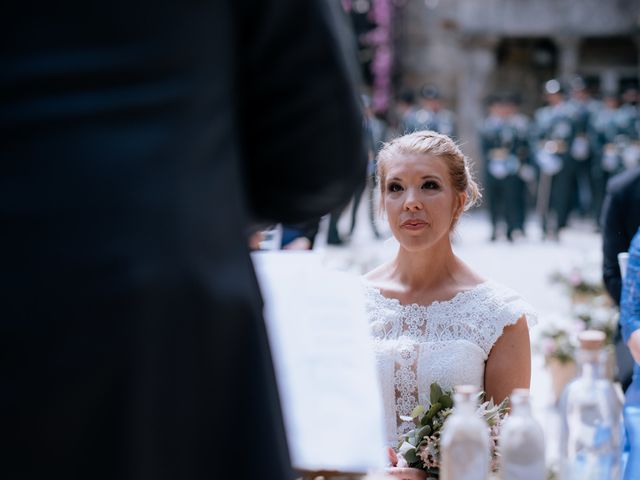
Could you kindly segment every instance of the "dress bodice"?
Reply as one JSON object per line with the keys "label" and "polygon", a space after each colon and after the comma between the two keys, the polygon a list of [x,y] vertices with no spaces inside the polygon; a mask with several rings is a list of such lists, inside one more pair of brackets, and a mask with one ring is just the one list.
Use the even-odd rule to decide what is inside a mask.
{"label": "dress bodice", "polygon": [[385,428],[388,442],[395,447],[400,435],[413,428],[413,424],[402,420],[400,416],[409,416],[416,405],[428,403],[430,383],[436,382],[444,389],[451,389],[458,384],[471,384],[483,388],[485,363],[493,345],[501,335],[505,326],[516,323],[521,316],[525,315],[530,326],[536,322],[532,307],[512,290],[489,281],[459,293],[452,300],[434,302],[428,305],[409,304],[404,306],[396,299],[384,297],[378,289],[367,286],[367,313],[375,350],[378,373],[383,399],[385,415]]}

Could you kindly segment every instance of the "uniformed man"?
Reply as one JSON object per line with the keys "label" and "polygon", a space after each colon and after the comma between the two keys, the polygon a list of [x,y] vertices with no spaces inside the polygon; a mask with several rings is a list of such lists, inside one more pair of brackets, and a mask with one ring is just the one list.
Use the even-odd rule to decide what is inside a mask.
{"label": "uniformed man", "polygon": [[429,85],[425,85],[420,92],[420,108],[414,113],[410,123],[410,128],[404,133],[409,133],[413,131],[430,130],[455,138],[456,134],[455,123],[455,116],[453,112],[445,108],[444,102],[440,93],[436,87]]}
{"label": "uniformed man", "polygon": [[593,170],[596,181],[596,208],[599,215],[607,182],[610,177],[638,164],[640,146],[637,141],[635,111],[626,103],[624,108],[620,107],[618,96],[613,92],[605,92],[603,106],[596,116],[594,122],[594,127],[597,139],[598,155],[598,161],[594,163]]}
{"label": "uniformed man", "polygon": [[387,127],[386,123],[375,115],[372,106],[371,98],[367,95],[362,95],[362,101],[364,109],[364,119],[365,137],[369,159],[367,175],[367,182],[354,194],[354,198],[352,206],[350,236],[354,231],[356,222],[357,212],[361,197],[365,189],[367,190],[368,204],[368,216],[373,235],[377,239],[381,237],[377,228],[375,220],[377,215],[377,206],[375,202],[376,184],[377,156],[382,147],[387,135]]}
{"label": "uniformed man", "polygon": [[559,231],[566,227],[574,196],[576,179],[576,173],[575,162],[571,155],[571,146],[576,133],[571,109],[566,101],[559,81],[552,79],[545,83],[544,92],[547,105],[537,110],[535,114],[535,128],[533,132],[533,140],[535,151],[535,158],[540,171],[537,200],[537,209],[540,216],[542,230],[545,237],[557,240]]}
{"label": "uniformed man", "polygon": [[408,88],[405,88],[400,92],[396,98],[395,111],[397,131],[398,136],[414,131],[414,127],[413,124],[416,112],[418,108],[415,102],[415,94],[413,90]]}
{"label": "uniformed man", "polygon": [[525,182],[535,179],[534,169],[529,165],[528,128],[528,119],[518,112],[515,96],[504,94],[490,97],[488,114],[480,130],[481,147],[485,173],[485,191],[487,196],[492,226],[491,241],[496,240],[501,220],[506,224],[506,236],[509,241],[513,240],[515,233],[523,234],[526,208],[525,197],[526,193]]}
{"label": "uniformed man", "polygon": [[639,103],[640,97],[640,92],[635,88],[631,87],[624,90],[622,97],[623,103],[621,107],[621,123],[628,140],[622,153],[623,162],[625,169],[630,169],[640,164],[640,107]]}
{"label": "uniformed man", "polygon": [[592,172],[592,164],[597,145],[597,141],[593,126],[594,119],[601,107],[601,103],[592,97],[582,77],[576,77],[570,81],[571,97],[568,103],[573,115],[575,134],[570,148],[570,152],[576,168],[576,189],[577,197],[575,201],[581,214],[595,213],[593,209],[593,201],[595,184]]}

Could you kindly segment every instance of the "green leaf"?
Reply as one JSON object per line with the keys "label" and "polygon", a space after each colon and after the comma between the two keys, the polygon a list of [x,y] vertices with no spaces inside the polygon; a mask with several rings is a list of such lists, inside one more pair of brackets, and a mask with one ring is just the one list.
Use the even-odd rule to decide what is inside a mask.
{"label": "green leaf", "polygon": [[414,463],[418,461],[417,453],[415,448],[414,448],[407,450],[406,453],[405,452],[404,457],[409,464],[410,464]]}
{"label": "green leaf", "polygon": [[444,409],[450,408],[453,406],[453,402],[451,397],[447,394],[443,394],[439,399],[438,401],[442,406]]}
{"label": "green leaf", "polygon": [[424,415],[421,420],[420,425],[423,426],[429,425],[431,421],[431,418],[426,415]]}
{"label": "green leaf", "polygon": [[436,383],[432,383],[430,386],[430,398],[432,403],[437,402],[441,396],[442,396],[443,392],[440,386]]}
{"label": "green leaf", "polygon": [[421,405],[417,405],[413,410],[411,413],[411,417],[414,418],[418,417],[424,414],[425,410],[425,407]]}
{"label": "green leaf", "polygon": [[431,407],[427,413],[426,416],[430,421],[436,413],[441,410],[442,406],[440,403],[436,402]]}
{"label": "green leaf", "polygon": [[404,456],[408,450],[415,448],[412,445],[405,441],[405,442],[402,443],[398,449],[398,453],[399,453]]}

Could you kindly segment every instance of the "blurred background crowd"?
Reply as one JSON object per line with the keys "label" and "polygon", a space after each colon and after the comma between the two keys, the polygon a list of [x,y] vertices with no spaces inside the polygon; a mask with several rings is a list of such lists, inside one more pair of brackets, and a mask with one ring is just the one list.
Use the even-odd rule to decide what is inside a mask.
{"label": "blurred background crowd", "polygon": [[[343,7],[348,11],[356,34],[363,81],[362,98],[366,113],[366,129],[370,153],[369,184],[367,190],[354,192],[353,203],[332,213],[327,239],[328,244],[340,244],[349,239],[348,233],[338,234],[337,222],[340,215],[350,210],[349,233],[354,233],[357,206],[363,197],[372,205],[369,216],[373,235],[379,237],[375,211],[375,156],[382,143],[398,135],[418,130],[434,130],[454,137],[472,159],[482,187],[492,227],[490,239],[504,237],[511,241],[525,234],[527,216],[539,223],[543,239],[556,239],[572,217],[586,219],[597,229],[609,177],[640,165],[640,124],[638,83],[640,68],[640,5],[635,1],[596,2],[503,0],[479,3],[468,0],[343,0]],[[307,248],[313,244],[318,222],[284,227],[283,245],[303,237],[290,248]]]}

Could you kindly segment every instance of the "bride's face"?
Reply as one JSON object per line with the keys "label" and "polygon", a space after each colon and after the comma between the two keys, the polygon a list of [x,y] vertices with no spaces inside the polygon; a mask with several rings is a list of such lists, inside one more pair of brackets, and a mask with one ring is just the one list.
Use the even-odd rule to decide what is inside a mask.
{"label": "bride's face", "polygon": [[442,158],[429,155],[412,155],[400,155],[387,161],[385,172],[385,179],[383,201],[389,224],[394,236],[404,248],[412,251],[430,247],[440,242],[449,242],[449,234],[462,210],[466,194],[457,192],[452,185],[447,164]]}

